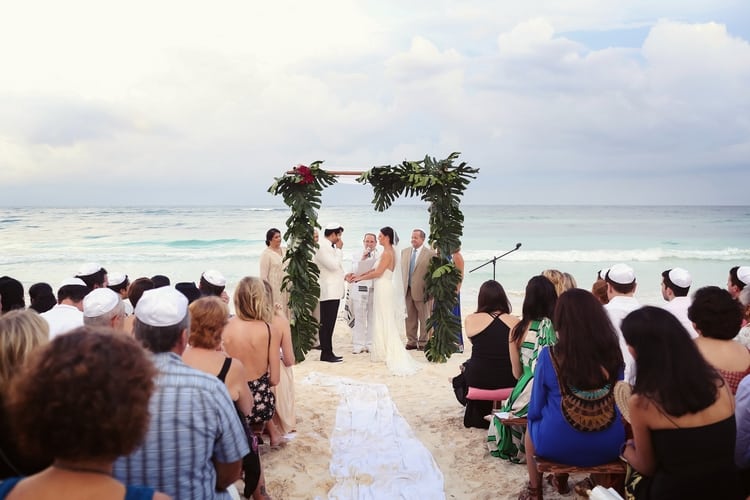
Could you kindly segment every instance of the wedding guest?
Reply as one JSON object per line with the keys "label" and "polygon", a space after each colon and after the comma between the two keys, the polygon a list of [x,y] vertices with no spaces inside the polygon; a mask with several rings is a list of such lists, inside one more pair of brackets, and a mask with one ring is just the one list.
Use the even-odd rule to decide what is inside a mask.
{"label": "wedding guest", "polygon": [[201,292],[197,287],[194,282],[182,282],[175,284],[175,289],[181,292],[188,299],[188,303],[191,304],[195,301],[201,298]]}
{"label": "wedding guest", "polygon": [[47,283],[43,282],[39,282],[32,285],[29,289],[30,304],[29,308],[30,308],[41,314],[49,310],[57,304],[57,300],[51,286]]}
{"label": "wedding guest", "polygon": [[273,304],[274,313],[271,325],[281,332],[280,373],[279,382],[273,389],[276,401],[276,411],[273,418],[274,423],[282,434],[288,434],[296,431],[296,420],[294,386],[294,374],[293,367],[296,361],[292,342],[291,326],[283,311],[281,304],[274,300],[273,291],[269,282],[263,281],[269,303]]}
{"label": "wedding guest", "polygon": [[[190,334],[188,340],[188,346],[182,355],[183,361],[189,366],[215,376],[225,384],[244,426],[248,426],[247,421],[253,409],[253,397],[246,383],[246,374],[244,366],[239,360],[228,357],[221,349],[222,332],[229,315],[228,307],[220,298],[211,296],[198,299],[189,305],[190,317]],[[257,446],[257,440],[251,431],[246,433],[250,452],[243,459],[244,483],[244,497],[264,498],[266,491]]]}
{"label": "wedding guest", "polygon": [[481,389],[497,389],[515,386],[515,380],[513,376],[508,345],[509,331],[518,324],[519,319],[511,315],[511,306],[504,289],[501,284],[493,280],[488,280],[481,285],[479,292],[476,312],[467,316],[465,320],[466,335],[472,344],[471,358],[462,365],[462,372],[451,381],[460,403],[465,403],[464,427],[489,428],[489,423],[484,417],[492,412],[492,401],[472,400],[466,398],[469,386]]}
{"label": "wedding guest", "polygon": [[547,278],[554,285],[556,292],[558,296],[562,294],[566,289],[565,286],[565,278],[564,274],[560,271],[556,269],[547,269],[542,271],[541,275]]}
{"label": "wedding guest", "polygon": [[737,299],[740,293],[750,282],[750,266],[735,266],[730,269],[727,284],[727,289],[733,298]]}
{"label": "wedding guest", "polygon": [[577,288],[577,283],[573,275],[567,272],[563,272],[563,288],[564,290],[568,290],[572,288]]}
{"label": "wedding guest", "polygon": [[129,316],[133,314],[133,307],[128,298],[129,287],[131,283],[127,275],[119,272],[108,273],[108,281],[109,283],[108,288],[118,294],[123,302],[123,305],[125,309],[125,315]]}
{"label": "wedding guest", "polygon": [[[464,276],[465,262],[459,248],[451,255],[451,259],[459,273],[460,276],[456,291],[457,295],[456,303],[453,308],[453,315],[457,317],[460,324],[462,316],[461,313],[461,294],[460,296],[462,282]],[[463,353],[464,351],[464,342],[460,325],[457,333],[458,352]]]}
{"label": "wedding guest", "polygon": [[[517,380],[511,395],[504,401],[501,411],[512,413],[514,417],[526,417],[532,389],[534,372],[539,352],[542,347],[553,345],[556,341],[556,334],[551,320],[557,300],[556,288],[548,278],[541,275],[531,278],[527,284],[522,307],[522,319],[511,331],[509,337],[509,352],[513,375]],[[493,418],[488,435],[488,447],[493,456],[506,459],[516,463],[525,463],[524,440],[526,426],[506,426],[498,418]]]}
{"label": "wedding guest", "polygon": [[286,272],[286,266],[283,261],[285,249],[282,245],[282,236],[280,231],[276,228],[272,228],[267,231],[265,241],[266,247],[261,254],[259,263],[260,269],[260,279],[269,282],[272,288],[275,304],[281,305],[281,311],[288,320],[291,317],[289,313],[288,302],[288,292],[282,289],[282,282]]}
{"label": "wedding guest", "polygon": [[737,434],[735,448],[735,463],[740,471],[740,476],[744,495],[750,494],[750,377],[746,377],[740,382],[736,395],[736,406],[735,413]]}
{"label": "wedding guest", "polygon": [[666,303],[662,307],[674,315],[681,322],[692,338],[696,338],[698,335],[695,331],[692,323],[688,317],[688,311],[691,301],[688,295],[692,280],[690,273],[686,270],[681,268],[672,268],[662,272],[661,294]]}
{"label": "wedding guest", "polygon": [[0,277],[0,313],[6,313],[15,309],[25,309],[24,288],[20,281],[8,276]]}
{"label": "wedding guest", "polygon": [[[529,484],[519,497],[525,499],[536,498],[542,487],[538,482],[535,455],[557,462],[579,466],[592,466],[616,460],[620,448],[625,439],[625,431],[615,404],[613,391],[616,381],[623,379],[623,361],[616,332],[601,305],[589,291],[575,288],[565,292],[557,299],[553,321],[559,339],[555,345],[542,347],[536,364],[528,413],[528,428],[525,445]],[[562,493],[568,491],[567,478],[552,476],[547,479]]]}
{"label": "wedding guest", "polygon": [[158,288],[170,286],[171,283],[170,278],[164,275],[158,274],[153,276],[152,275],[151,279],[154,284],[154,288]]}
{"label": "wedding guest", "polygon": [[228,304],[229,299],[225,290],[226,286],[226,279],[219,271],[213,270],[206,270],[201,276],[198,287],[202,296],[218,296]]}
{"label": "wedding guest", "polygon": [[620,330],[620,325],[623,319],[628,314],[641,306],[634,296],[637,286],[634,270],[629,266],[621,263],[614,265],[606,271],[604,279],[607,284],[608,303],[604,307],[614,328],[617,333],[622,354],[625,364],[625,380],[632,382],[633,378],[635,361],[626,346]]}
{"label": "wedding guest", "polygon": [[699,337],[694,340],[702,356],[723,376],[734,395],[741,380],[750,373],[750,351],[743,345],[732,340],[740,330],[741,314],[736,302],[728,291],[715,286],[710,286],[699,289],[694,293],[692,305],[688,308],[688,317],[694,324]]}
{"label": "wedding guest", "polygon": [[598,277],[592,285],[591,293],[600,301],[602,305],[608,304],[609,300],[607,293],[607,284],[605,280]]}
{"label": "wedding guest", "polygon": [[[147,277],[140,277],[133,281],[128,290],[128,300],[135,311],[137,304],[144,292],[155,288],[153,281]],[[132,334],[135,320],[134,314],[126,317],[123,328],[127,333]]]}
{"label": "wedding guest", "polygon": [[119,332],[124,332],[125,310],[123,303],[118,294],[108,288],[97,288],[86,295],[83,300],[83,321],[85,325],[93,327],[107,327]]}
{"label": "wedding guest", "polygon": [[425,244],[426,234],[422,229],[416,228],[411,233],[411,248],[402,249],[401,258],[402,273],[406,304],[406,327],[407,343],[405,347],[408,350],[418,349],[423,350],[431,334],[427,327],[427,319],[430,315],[432,308],[431,302],[425,292],[425,276],[428,272],[430,260],[436,253]]}
{"label": "wedding guest", "polygon": [[629,314],[622,322],[622,331],[628,346],[637,360],[635,384],[628,402],[629,413],[633,436],[623,448],[622,457],[643,476],[638,483],[632,479],[627,486],[637,499],[698,498],[734,499],[745,498],[740,492],[734,461],[735,441],[736,434],[733,397],[726,382],[704,357],[678,320],[662,308],[646,306]]}
{"label": "wedding guest", "polygon": [[165,500],[169,497],[147,486],[127,486],[112,477],[112,464],[116,457],[128,454],[141,443],[149,424],[149,400],[154,390],[155,368],[145,352],[132,338],[113,334],[104,330],[81,327],[58,337],[30,357],[29,362],[12,381],[8,397],[8,408],[13,427],[24,450],[37,454],[47,454],[54,458],[51,466],[28,477],[18,477],[4,481],[0,487],[0,497],[18,498],[113,499],[154,499]]}
{"label": "wedding guest", "polygon": [[62,333],[66,332],[83,325],[83,299],[91,289],[80,278],[68,278],[62,282],[57,293],[58,304],[46,312],[41,314],[41,317],[45,319],[49,325],[49,337],[51,339]]}
{"label": "wedding guest", "polygon": [[96,288],[107,287],[108,285],[108,274],[105,268],[96,263],[86,263],[80,267],[75,277],[84,281],[91,291]]}
{"label": "wedding guest", "polygon": [[16,309],[0,317],[0,448],[3,454],[0,458],[0,480],[17,475],[29,475],[42,470],[50,464],[52,458],[44,454],[40,457],[33,457],[28,455],[28,450],[19,447],[16,434],[10,430],[5,407],[5,400],[8,393],[11,378],[21,370],[32,352],[48,342],[49,332],[48,324],[33,310]]}
{"label": "wedding guest", "polygon": [[189,321],[187,298],[169,286],[144,292],[135,309],[134,337],[152,354],[152,359],[159,374],[156,378],[156,390],[149,404],[151,420],[143,443],[131,453],[121,456],[115,461],[114,476],[127,484],[149,484],[176,498],[229,499],[228,488],[241,477],[242,458],[249,453],[248,441],[226,387],[219,379],[186,365],[180,358],[187,345]]}
{"label": "wedding guest", "polygon": [[740,343],[750,349],[750,286],[743,289],[738,298],[741,305],[741,309],[743,316],[743,326],[734,340]]}
{"label": "wedding guest", "polygon": [[280,377],[280,365],[281,333],[270,325],[273,319],[272,307],[266,296],[265,288],[262,281],[256,277],[244,277],[238,284],[234,294],[235,315],[228,320],[222,335],[224,347],[228,355],[240,360],[245,367],[248,385],[254,396],[254,403],[251,420],[258,430],[262,430],[264,426],[270,437],[271,448],[277,448],[287,442],[272,420],[275,410],[275,397],[271,389],[278,384]]}

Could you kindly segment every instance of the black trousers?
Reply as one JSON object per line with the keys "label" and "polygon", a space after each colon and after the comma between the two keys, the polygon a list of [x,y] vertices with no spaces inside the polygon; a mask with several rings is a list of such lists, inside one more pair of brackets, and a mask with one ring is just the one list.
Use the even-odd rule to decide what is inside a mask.
{"label": "black trousers", "polygon": [[319,334],[321,350],[321,356],[333,355],[332,342],[332,337],[338,312],[340,301],[340,299],[330,300],[320,301],[320,330]]}

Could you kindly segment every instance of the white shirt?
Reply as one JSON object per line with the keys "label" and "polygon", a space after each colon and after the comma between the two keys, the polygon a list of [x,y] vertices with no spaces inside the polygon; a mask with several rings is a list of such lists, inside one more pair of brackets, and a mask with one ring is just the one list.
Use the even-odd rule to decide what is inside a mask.
{"label": "white shirt", "polygon": [[633,296],[618,295],[611,298],[608,304],[603,305],[617,333],[620,346],[625,364],[624,380],[632,384],[635,380],[635,361],[628,349],[620,328],[623,319],[631,312],[641,307],[639,303]]}
{"label": "white shirt", "polygon": [[[369,257],[362,259],[362,256],[364,252],[364,247],[361,251],[352,253],[351,258],[351,272],[356,275],[360,275],[374,268],[374,265],[379,255],[378,249],[374,248],[370,253]],[[357,283],[352,283],[352,289],[357,290],[359,286],[363,286],[372,287],[372,280],[362,280]]]}
{"label": "white shirt", "polygon": [[678,319],[688,332],[693,339],[697,338],[698,335],[693,326],[692,321],[689,320],[687,311],[691,304],[691,299],[685,295],[680,297],[674,297],[673,300],[665,302],[661,307],[674,315]]}
{"label": "white shirt", "polygon": [[56,304],[53,308],[46,312],[40,315],[46,320],[49,325],[50,330],[49,335],[50,340],[58,335],[69,331],[83,325],[83,312],[74,306],[65,304]]}

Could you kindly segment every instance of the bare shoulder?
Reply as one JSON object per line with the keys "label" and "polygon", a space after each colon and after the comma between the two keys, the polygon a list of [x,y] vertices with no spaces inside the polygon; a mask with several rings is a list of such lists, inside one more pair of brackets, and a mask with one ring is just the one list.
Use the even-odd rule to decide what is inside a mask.
{"label": "bare shoulder", "polygon": [[470,336],[477,333],[483,329],[491,322],[492,318],[489,314],[483,313],[473,313],[465,317],[466,334]]}
{"label": "bare shoulder", "polygon": [[514,327],[520,322],[519,318],[511,314],[501,314],[500,318],[509,328],[513,328]]}

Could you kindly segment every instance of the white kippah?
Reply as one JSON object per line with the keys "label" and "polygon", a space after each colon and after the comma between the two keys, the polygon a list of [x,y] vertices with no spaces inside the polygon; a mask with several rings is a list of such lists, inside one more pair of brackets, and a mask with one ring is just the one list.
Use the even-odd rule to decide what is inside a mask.
{"label": "white kippah", "polygon": [[86,317],[92,318],[101,316],[111,311],[117,306],[121,299],[115,292],[108,288],[97,288],[86,295],[83,300],[83,315]]}
{"label": "white kippah", "polygon": [[85,282],[79,278],[65,278],[61,283],[59,287],[60,288],[71,285],[80,286],[86,287],[87,286]]}
{"label": "white kippah", "polygon": [[221,287],[226,285],[226,279],[219,271],[215,270],[206,270],[201,276],[209,283],[215,286]]}
{"label": "white kippah", "polygon": [[738,279],[746,285],[750,285],[750,266],[740,266],[737,271],[737,275]]}
{"label": "white kippah", "polygon": [[160,327],[176,325],[186,317],[188,309],[188,300],[183,294],[171,287],[166,286],[145,291],[135,307],[135,316],[142,322],[151,326]]}
{"label": "white kippah", "polygon": [[620,263],[613,266],[608,270],[606,276],[612,281],[619,284],[626,285],[633,283],[635,280],[635,275],[633,269],[629,266],[625,264]]}
{"label": "white kippah", "polygon": [[93,274],[97,272],[103,268],[97,263],[86,263],[81,266],[78,271],[76,275],[79,276],[88,276]]}
{"label": "white kippah", "polygon": [[672,269],[668,272],[668,276],[671,282],[678,287],[683,288],[689,288],[692,284],[692,278],[690,274],[687,270],[678,267]]}
{"label": "white kippah", "polygon": [[343,226],[337,222],[331,222],[326,225],[324,229],[330,231],[335,231],[341,229],[343,230]]}
{"label": "white kippah", "polygon": [[119,285],[123,283],[128,279],[127,275],[119,272],[108,273],[108,280],[109,286],[115,286]]}

